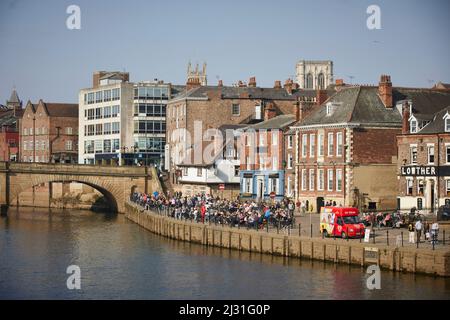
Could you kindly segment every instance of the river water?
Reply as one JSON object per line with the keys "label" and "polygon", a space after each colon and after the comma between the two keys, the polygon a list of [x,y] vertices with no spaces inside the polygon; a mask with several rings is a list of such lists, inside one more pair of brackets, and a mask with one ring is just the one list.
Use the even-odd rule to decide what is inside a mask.
{"label": "river water", "polygon": [[[257,254],[204,246],[167,239],[153,234],[126,219],[123,215],[111,215],[77,210],[70,211],[24,208],[9,210],[8,217],[0,217],[0,299],[353,299],[450,299],[450,279],[381,271],[381,290],[368,290],[366,284],[368,275],[359,267]],[[66,283],[69,274],[65,272],[69,265],[78,265],[81,271],[81,290],[68,290]]]}

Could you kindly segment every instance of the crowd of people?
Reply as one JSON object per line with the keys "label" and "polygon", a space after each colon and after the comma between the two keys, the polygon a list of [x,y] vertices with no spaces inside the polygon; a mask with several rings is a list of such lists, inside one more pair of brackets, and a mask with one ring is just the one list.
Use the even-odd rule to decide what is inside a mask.
{"label": "crowd of people", "polygon": [[294,223],[294,214],[295,206],[293,202],[287,199],[276,203],[257,203],[254,201],[245,201],[222,199],[218,197],[215,198],[207,194],[198,194],[191,196],[184,196],[178,192],[167,198],[156,192],[152,194],[147,194],[138,192],[134,192],[131,197],[132,201],[142,206],[146,209],[152,209],[177,219],[181,219],[204,223],[210,223],[226,225],[236,227],[259,228],[261,229],[269,225],[280,228],[287,228],[292,227]]}

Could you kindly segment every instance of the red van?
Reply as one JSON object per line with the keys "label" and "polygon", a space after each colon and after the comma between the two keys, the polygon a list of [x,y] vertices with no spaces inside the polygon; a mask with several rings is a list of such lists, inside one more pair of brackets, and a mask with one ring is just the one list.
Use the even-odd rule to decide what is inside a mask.
{"label": "red van", "polygon": [[364,237],[365,230],[365,226],[359,218],[359,211],[357,208],[349,207],[322,207],[320,214],[320,232],[325,234],[323,236],[335,236],[345,238],[355,238]]}

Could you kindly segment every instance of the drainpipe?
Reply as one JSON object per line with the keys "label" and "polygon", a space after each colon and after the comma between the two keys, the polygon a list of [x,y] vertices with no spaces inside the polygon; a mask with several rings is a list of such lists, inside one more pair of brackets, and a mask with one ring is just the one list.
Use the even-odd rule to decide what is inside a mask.
{"label": "drainpipe", "polygon": [[50,141],[49,146],[49,164],[51,161],[51,159],[53,151],[53,144],[58,138],[59,140],[60,135],[60,131],[61,127],[57,126],[56,128],[57,132],[56,137]]}

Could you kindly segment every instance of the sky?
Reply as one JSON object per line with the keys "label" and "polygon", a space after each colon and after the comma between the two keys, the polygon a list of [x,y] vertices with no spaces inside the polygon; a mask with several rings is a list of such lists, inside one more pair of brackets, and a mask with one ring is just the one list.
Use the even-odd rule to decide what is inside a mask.
{"label": "sky", "polygon": [[[207,63],[208,84],[215,85],[220,78],[226,85],[231,85],[239,80],[248,81],[249,77],[255,76],[258,86],[272,86],[275,80],[283,81],[295,75],[295,65],[300,60],[332,60],[334,64],[334,79],[342,78],[346,83],[377,84],[381,74],[390,74],[394,86],[417,87],[430,87],[438,81],[450,83],[450,43],[448,33],[450,25],[450,1],[397,0],[393,1],[371,0],[317,0],[311,1],[289,0],[278,1],[256,0],[173,0],[169,1],[145,0],[0,0],[0,103],[5,104],[14,86],[22,100],[77,103],[79,89],[90,87],[92,83],[92,73],[96,70],[117,70],[130,72],[130,81],[152,80],[156,78],[175,84],[185,84],[187,63]],[[381,29],[370,30],[365,23],[370,15],[366,12],[369,5],[378,5],[381,13]],[[69,5],[78,5],[81,11],[80,30],[70,30],[65,25],[70,15],[66,11]]]}

